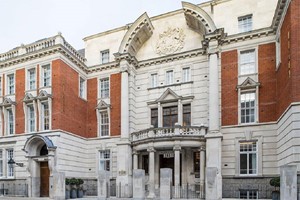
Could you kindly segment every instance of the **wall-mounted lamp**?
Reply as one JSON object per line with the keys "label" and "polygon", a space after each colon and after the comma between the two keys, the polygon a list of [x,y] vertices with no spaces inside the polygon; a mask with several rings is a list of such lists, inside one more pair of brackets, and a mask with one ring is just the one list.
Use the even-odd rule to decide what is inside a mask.
{"label": "wall-mounted lamp", "polygon": [[12,159],[14,158],[10,158],[8,162],[8,163],[12,168],[14,164],[15,164],[20,167],[23,167],[25,165],[22,163],[17,163]]}

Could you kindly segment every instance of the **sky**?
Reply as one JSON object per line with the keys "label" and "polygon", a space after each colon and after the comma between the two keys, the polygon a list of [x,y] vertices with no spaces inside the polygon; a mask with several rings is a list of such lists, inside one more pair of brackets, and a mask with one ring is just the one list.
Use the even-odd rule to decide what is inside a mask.
{"label": "sky", "polygon": [[[56,35],[60,31],[65,38],[74,48],[79,49],[84,48],[84,43],[82,39],[87,36],[102,32],[134,22],[137,18],[145,12],[151,17],[182,8],[181,0],[92,0],[0,0],[0,17],[1,21],[0,30],[0,53],[6,52],[22,44],[29,44],[38,40]],[[191,3],[198,4],[208,0],[184,0]]]}

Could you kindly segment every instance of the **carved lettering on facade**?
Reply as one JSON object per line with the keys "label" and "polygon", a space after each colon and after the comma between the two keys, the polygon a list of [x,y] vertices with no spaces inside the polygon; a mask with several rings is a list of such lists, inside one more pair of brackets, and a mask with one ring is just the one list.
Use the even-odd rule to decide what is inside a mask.
{"label": "carved lettering on facade", "polygon": [[159,38],[156,45],[156,53],[160,55],[166,55],[174,53],[180,51],[184,46],[185,35],[183,29],[179,28],[170,28],[170,26],[167,30],[160,34],[159,33]]}

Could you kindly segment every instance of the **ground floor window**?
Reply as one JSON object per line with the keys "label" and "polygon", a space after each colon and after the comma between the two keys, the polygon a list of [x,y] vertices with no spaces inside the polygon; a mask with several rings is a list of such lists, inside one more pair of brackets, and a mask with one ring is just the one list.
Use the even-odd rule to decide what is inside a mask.
{"label": "ground floor window", "polygon": [[145,174],[148,174],[149,172],[149,156],[147,155],[142,155],[142,169],[146,170],[145,171]]}
{"label": "ground floor window", "polygon": [[240,145],[240,174],[245,175],[253,174],[257,174],[257,146],[256,142],[241,142]]}
{"label": "ground floor window", "polygon": [[4,176],[3,175],[3,153],[1,149],[0,151],[0,177]]}
{"label": "ground floor window", "polygon": [[102,170],[110,171],[110,150],[102,150],[104,151],[100,151],[100,156],[99,169]]}
{"label": "ground floor window", "polygon": [[[7,177],[13,177],[14,175],[14,166],[9,164],[7,164]],[[14,153],[13,149],[8,149],[7,152],[7,160],[9,161],[10,159],[14,159]]]}
{"label": "ground floor window", "polygon": [[256,190],[240,190],[240,199],[258,199],[258,191]]}

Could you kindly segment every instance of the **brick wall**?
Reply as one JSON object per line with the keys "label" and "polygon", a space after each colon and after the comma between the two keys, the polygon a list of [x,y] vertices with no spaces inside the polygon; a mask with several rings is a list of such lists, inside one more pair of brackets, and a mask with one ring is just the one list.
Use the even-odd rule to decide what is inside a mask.
{"label": "brick wall", "polygon": [[110,116],[110,135],[113,136],[120,135],[121,131],[121,73],[117,73],[119,74],[112,74],[110,77],[110,101],[111,105]]}
{"label": "brick wall", "polygon": [[233,50],[233,51],[222,52],[221,57],[221,102],[222,108],[221,106],[222,118],[222,126],[230,125],[234,125],[238,123],[238,94],[236,90],[236,87],[238,83],[238,54],[237,50]]}
{"label": "brick wall", "polygon": [[277,120],[276,113],[276,70],[275,72],[276,66],[276,47],[274,42],[269,44],[259,45],[258,52],[258,76],[260,84],[259,91],[259,122],[268,122]]}
{"label": "brick wall", "polygon": [[15,133],[17,134],[24,133],[25,129],[25,119],[23,107],[23,99],[25,95],[25,69],[18,69],[20,70],[16,70],[15,85],[15,98],[16,102],[15,117]]}
{"label": "brick wall", "polygon": [[87,110],[87,137],[97,137],[97,122],[96,109],[95,111],[97,104],[97,79],[95,78],[91,79],[90,78],[87,82],[87,89],[88,87],[87,96],[87,103],[88,101]]}
{"label": "brick wall", "polygon": [[61,60],[54,60],[52,63],[52,91],[53,95],[52,106],[52,129],[61,129],[87,138],[86,130],[87,110],[87,102],[79,97],[79,77],[78,73]]}

